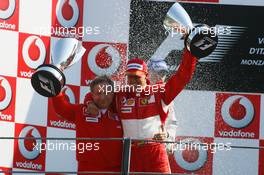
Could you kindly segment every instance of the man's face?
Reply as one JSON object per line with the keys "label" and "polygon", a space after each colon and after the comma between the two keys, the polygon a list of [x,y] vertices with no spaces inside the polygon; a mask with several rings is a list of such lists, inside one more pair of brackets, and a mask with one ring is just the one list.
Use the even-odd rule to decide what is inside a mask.
{"label": "man's face", "polygon": [[106,90],[109,85],[105,83],[100,83],[102,84],[95,85],[93,90],[91,94],[92,94],[92,97],[94,102],[97,106],[98,107],[101,109],[107,109],[109,107],[113,100],[114,94],[113,92],[107,92]]}
{"label": "man's face", "polygon": [[128,74],[127,77],[127,81],[129,85],[137,86],[141,86],[143,87],[147,85],[146,79],[146,75],[136,76],[138,75],[132,75]]}

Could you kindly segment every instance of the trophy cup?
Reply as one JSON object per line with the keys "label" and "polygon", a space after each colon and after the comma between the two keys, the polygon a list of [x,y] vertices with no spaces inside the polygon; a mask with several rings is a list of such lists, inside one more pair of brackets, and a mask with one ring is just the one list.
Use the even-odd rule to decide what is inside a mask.
{"label": "trophy cup", "polygon": [[172,5],[172,6],[167,13],[163,23],[164,26],[167,31],[174,32],[182,35],[182,39],[184,39],[184,43],[186,48],[195,56],[199,59],[200,58],[205,57],[209,55],[214,51],[216,47],[218,42],[218,38],[214,30],[205,24],[194,26],[189,16],[183,7],[177,2]]}
{"label": "trophy cup", "polygon": [[64,77],[63,71],[71,66],[81,59],[85,51],[85,50],[82,45],[81,42],[76,39],[72,38],[60,38],[55,44],[51,51],[51,64],[44,64],[39,66],[36,71],[32,76],[31,81],[31,83],[33,87],[40,95],[48,97],[52,97],[58,95],[65,84],[66,80],[65,75]]}

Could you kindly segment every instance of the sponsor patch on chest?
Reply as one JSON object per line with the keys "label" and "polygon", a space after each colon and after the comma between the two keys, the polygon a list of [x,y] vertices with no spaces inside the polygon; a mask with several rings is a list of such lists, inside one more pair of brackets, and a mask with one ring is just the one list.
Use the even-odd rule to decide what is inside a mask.
{"label": "sponsor patch on chest", "polygon": [[85,117],[85,121],[88,122],[98,123],[99,122],[99,118],[95,117]]}
{"label": "sponsor patch on chest", "polygon": [[139,104],[142,106],[155,103],[155,99],[154,95],[152,95],[147,97],[141,98],[139,100]]}
{"label": "sponsor patch on chest", "polygon": [[132,113],[132,107],[122,107],[121,110],[122,113]]}
{"label": "sponsor patch on chest", "polygon": [[123,98],[121,102],[122,106],[127,107],[131,107],[135,106],[135,99],[133,98],[128,98],[130,99]]}
{"label": "sponsor patch on chest", "polygon": [[148,99],[146,98],[141,98],[140,101],[140,105],[147,105],[148,103]]}

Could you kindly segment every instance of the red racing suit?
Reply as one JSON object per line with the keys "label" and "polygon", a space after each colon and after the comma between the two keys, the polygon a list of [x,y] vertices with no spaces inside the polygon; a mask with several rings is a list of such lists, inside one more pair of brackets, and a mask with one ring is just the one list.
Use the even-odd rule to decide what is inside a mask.
{"label": "red racing suit", "polygon": [[[63,93],[61,93],[57,96],[52,98],[53,103],[56,113],[65,119],[69,121],[75,122],[76,126],[76,137],[101,138],[122,138],[123,134],[122,130],[121,123],[116,114],[115,114],[110,110],[101,110],[99,116],[89,116],[86,111],[86,107],[85,105],[91,98],[87,96],[86,97],[83,104],[72,104],[68,101]],[[78,171],[104,171],[121,172],[122,143],[122,141],[106,141],[76,140],[76,147],[80,149],[76,149],[76,156],[78,163]]]}
{"label": "red racing suit", "polygon": [[[146,92],[146,89],[140,93],[126,92],[124,91],[116,93],[115,99],[117,103],[115,103],[118,115],[121,119],[124,135],[124,137],[128,137],[136,139],[152,139],[154,135],[160,131],[161,125],[164,125],[168,112],[168,106],[180,92],[184,89],[185,85],[189,82],[195,69],[197,59],[185,50],[183,54],[183,59],[178,70],[166,83],[164,89],[158,88],[160,89],[154,91],[154,87],[151,91]],[[131,172],[151,172],[170,173],[169,163],[168,158],[164,144],[156,143],[155,142],[142,144],[139,142],[135,142],[132,144],[131,161]]]}

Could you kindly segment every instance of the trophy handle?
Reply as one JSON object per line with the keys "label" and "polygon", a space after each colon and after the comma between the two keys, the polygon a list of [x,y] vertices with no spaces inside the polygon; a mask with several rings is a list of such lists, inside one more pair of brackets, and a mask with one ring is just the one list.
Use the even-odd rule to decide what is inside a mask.
{"label": "trophy handle", "polygon": [[78,46],[77,46],[75,55],[73,57],[73,61],[71,61],[71,63],[66,67],[70,67],[81,59],[86,50],[82,45],[80,41],[79,40]]}
{"label": "trophy handle", "polygon": [[62,38],[64,39],[60,39],[56,42],[55,42],[53,47],[52,48],[51,59],[51,63],[62,71],[71,66],[80,60],[85,51],[85,49],[82,45],[82,42],[74,38]]}

